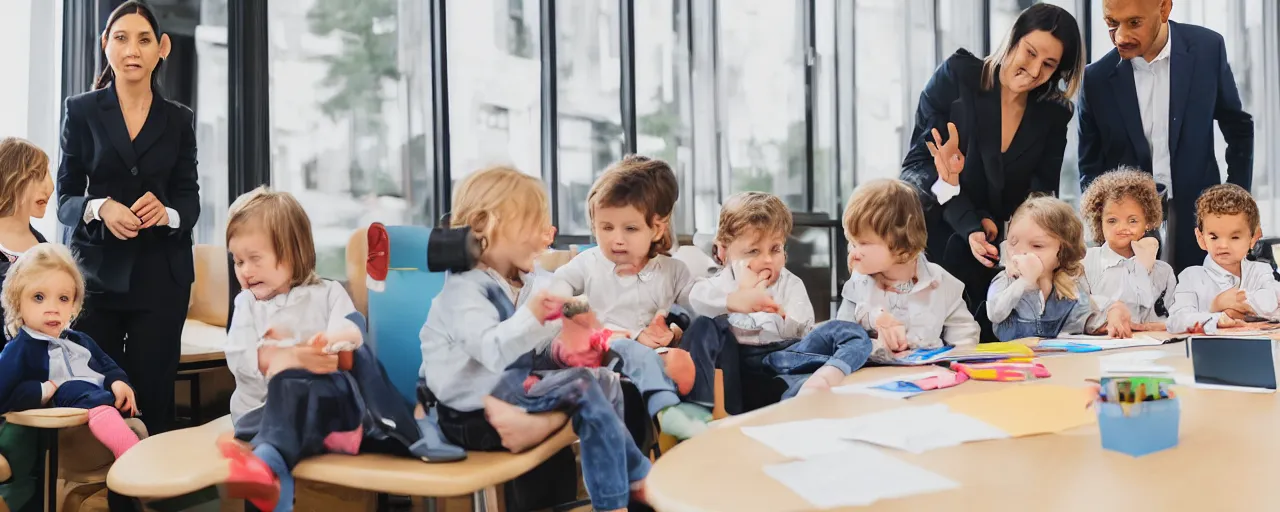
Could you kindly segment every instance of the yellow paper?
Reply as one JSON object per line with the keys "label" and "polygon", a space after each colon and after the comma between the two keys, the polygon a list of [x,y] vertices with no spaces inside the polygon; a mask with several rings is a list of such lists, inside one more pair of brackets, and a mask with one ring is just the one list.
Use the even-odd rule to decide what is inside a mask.
{"label": "yellow paper", "polygon": [[1057,432],[1096,422],[1096,414],[1087,406],[1092,398],[1086,389],[1042,384],[1023,383],[998,391],[958,396],[944,402],[952,411],[968,415],[998,428],[1015,437]]}
{"label": "yellow paper", "polygon": [[985,343],[974,346],[975,353],[990,354],[1033,355],[1034,351],[1025,344],[1017,342],[996,342],[992,343]]}

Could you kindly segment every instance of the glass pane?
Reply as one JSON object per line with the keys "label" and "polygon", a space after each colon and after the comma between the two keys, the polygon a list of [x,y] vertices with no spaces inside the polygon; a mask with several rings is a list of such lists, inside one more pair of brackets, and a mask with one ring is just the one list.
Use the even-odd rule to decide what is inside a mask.
{"label": "glass pane", "polygon": [[807,210],[805,191],[807,157],[804,78],[805,62],[804,21],[801,0],[737,0],[718,3],[719,62],[717,78],[721,92],[720,119],[725,152],[721,164],[728,172],[728,194],[744,191],[769,191],[781,197],[794,210]]}
{"label": "glass pane", "polygon": [[447,2],[448,78],[451,178],[455,184],[474,171],[494,165],[513,165],[525,173],[541,177],[540,146],[541,120],[539,42],[539,0],[462,0]]}
{"label": "glass pane", "polygon": [[687,3],[679,1],[643,1],[635,3],[635,79],[638,153],[668,161],[676,173],[681,193],[673,221],[677,234],[692,234],[694,230],[692,205],[696,194],[691,171],[693,165],[691,75]]}
{"label": "glass pane", "polygon": [[428,15],[425,3],[408,0],[306,0],[295,2],[272,2],[269,6],[271,91],[272,184],[295,195],[310,215],[316,244],[318,273],[325,278],[345,279],[345,247],[354,230],[375,221],[391,224],[426,224],[429,218],[430,173],[426,154],[430,96]]}
{"label": "glass pane", "polygon": [[[225,230],[229,200],[229,154],[228,87],[227,6],[225,1],[211,0],[193,0],[200,2],[199,22],[195,27],[193,40],[196,66],[193,110],[196,117],[196,131],[198,154],[201,212],[193,233],[195,243],[225,246]],[[171,36],[175,48],[184,45],[183,38]],[[180,70],[182,66],[165,67]]]}
{"label": "glass pane", "polygon": [[[59,158],[60,117],[63,110],[60,93],[60,55],[54,42],[61,37],[61,3],[36,0],[19,0],[5,3],[6,30],[0,32],[0,46],[6,49],[5,53],[13,78],[0,82],[0,138],[14,136],[26,139],[44,151],[50,160],[50,182],[55,180]],[[56,215],[57,206],[56,197],[50,197],[44,216],[38,219],[33,218],[29,221],[47,240],[54,241],[60,236]]]}
{"label": "glass pane", "polygon": [[[836,89],[836,148],[837,162],[835,202],[832,212],[832,218],[839,219],[847,199],[851,194],[857,183],[857,148],[856,119],[859,111],[856,101],[855,67],[856,57],[854,12],[857,6],[850,1],[833,0],[835,11],[833,17],[835,21],[834,56],[836,63],[834,67]],[[819,6],[818,12],[819,20],[828,12]],[[826,51],[820,45],[818,50],[821,54]]]}
{"label": "glass pane", "polygon": [[1115,48],[1110,38],[1103,12],[1103,0],[1083,0],[1092,2],[1090,11],[1093,16],[1091,23],[1091,33],[1086,36],[1090,38],[1092,47],[1090,62],[1098,60]]}
{"label": "glass pane", "polygon": [[[937,0],[939,52],[939,59],[945,59],[962,47],[977,56],[985,56],[985,47],[983,27],[982,0]],[[917,88],[923,88],[923,84],[919,84]],[[993,24],[993,31],[997,31]]]}
{"label": "glass pane", "polygon": [[936,67],[936,50],[930,9],[918,1],[904,2],[897,0],[856,0],[855,31],[857,52],[855,64],[857,123],[857,180],[862,183],[877,178],[897,178],[914,122],[914,112],[919,93]]}
{"label": "glass pane", "polygon": [[814,122],[813,174],[814,186],[813,211],[825,213],[831,218],[839,218],[836,181],[838,160],[836,153],[837,124],[843,115],[836,100],[838,75],[836,48],[837,20],[837,8],[835,0],[815,0],[814,6],[815,66],[815,97],[813,110]]}
{"label": "glass pane", "polygon": [[559,131],[559,199],[556,207],[559,218],[559,232],[568,235],[589,235],[590,229],[586,208],[587,194],[595,178],[609,165],[622,157],[624,137],[620,109],[620,71],[618,2],[614,0],[561,0],[556,3],[556,43]]}

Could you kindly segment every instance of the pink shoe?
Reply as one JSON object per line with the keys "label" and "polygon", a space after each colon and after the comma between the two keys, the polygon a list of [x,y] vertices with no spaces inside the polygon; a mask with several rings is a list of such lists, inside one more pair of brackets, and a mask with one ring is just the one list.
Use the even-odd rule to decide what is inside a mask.
{"label": "pink shoe", "polygon": [[230,463],[230,473],[225,484],[229,497],[247,500],[260,510],[267,511],[274,510],[279,499],[279,479],[267,464],[252,453],[248,446],[228,434],[218,439],[218,446],[222,454]]}

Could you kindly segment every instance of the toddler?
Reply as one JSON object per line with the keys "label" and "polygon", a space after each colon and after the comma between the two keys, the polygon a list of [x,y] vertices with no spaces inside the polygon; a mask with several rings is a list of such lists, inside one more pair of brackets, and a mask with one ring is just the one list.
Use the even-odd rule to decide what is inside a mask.
{"label": "toddler", "polygon": [[4,309],[5,335],[11,339],[0,353],[0,414],[49,406],[87,409],[89,430],[118,458],[139,442],[139,438],[125,423],[121,413],[138,414],[134,393],[123,370],[88,336],[68,327],[80,311],[85,297],[84,280],[68,248],[43,242],[26,251],[8,269],[0,297]]}
{"label": "toddler", "polygon": [[[1023,202],[1011,217],[1006,251],[1010,256],[1008,266],[994,278],[988,290],[986,307],[988,316],[999,339],[1005,341],[1028,337],[1050,338],[1063,333],[1079,334],[1097,332],[1108,319],[1094,312],[1091,302],[1080,279],[1083,273],[1082,262],[1084,257],[1083,226],[1070,205],[1053,197],[1035,197]],[[1112,315],[1119,315],[1119,309],[1112,308]]]}

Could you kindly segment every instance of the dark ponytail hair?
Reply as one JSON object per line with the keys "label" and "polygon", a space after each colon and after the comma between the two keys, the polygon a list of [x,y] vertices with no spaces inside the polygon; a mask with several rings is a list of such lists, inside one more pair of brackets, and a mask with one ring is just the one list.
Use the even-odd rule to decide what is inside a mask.
{"label": "dark ponytail hair", "polygon": [[[151,8],[139,0],[128,0],[112,11],[103,30],[102,36],[105,38],[113,25],[122,17],[129,14],[138,14],[148,21],[158,45],[162,35],[156,18]],[[94,90],[102,89],[108,86],[115,78],[114,71],[107,61],[93,85]],[[162,57],[152,71],[150,81],[152,92],[159,92],[159,82],[160,70],[165,61]]]}

